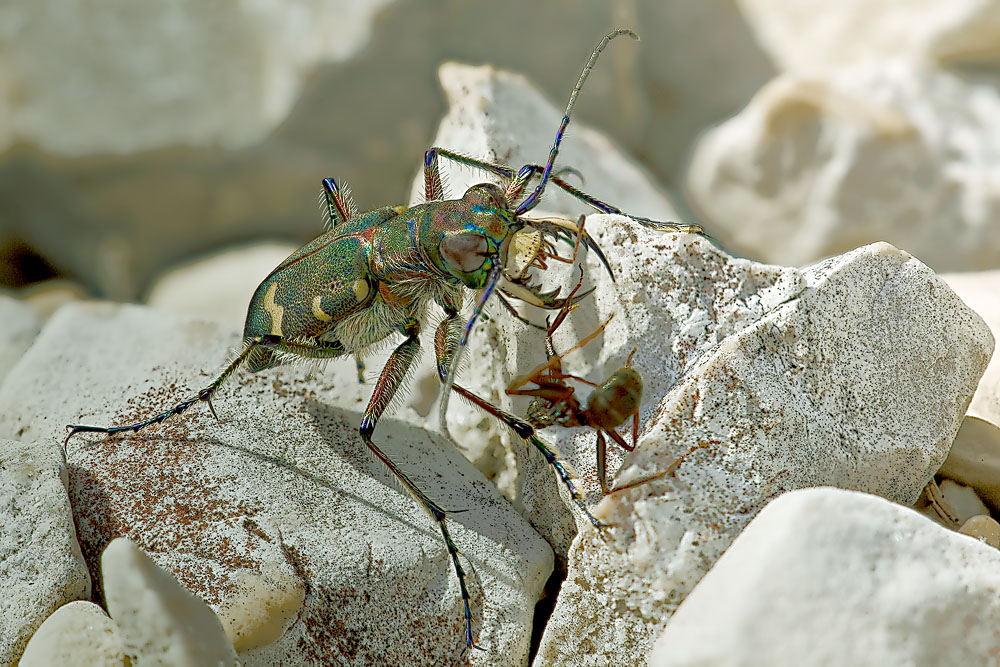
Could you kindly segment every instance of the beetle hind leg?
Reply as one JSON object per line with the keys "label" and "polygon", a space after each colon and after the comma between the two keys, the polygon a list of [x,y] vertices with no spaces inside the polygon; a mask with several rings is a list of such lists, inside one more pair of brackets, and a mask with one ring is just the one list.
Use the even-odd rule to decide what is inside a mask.
{"label": "beetle hind leg", "polygon": [[410,493],[432,517],[440,529],[457,576],[463,601],[466,624],[466,645],[473,648],[472,621],[470,597],[466,582],[466,573],[458,557],[460,552],[451,537],[446,524],[447,512],[430,498],[373,442],[372,437],[377,423],[408,374],[419,351],[419,322],[411,318],[401,328],[407,337],[390,356],[377,382],[364,414],[359,430],[362,439],[371,452],[390,470],[404,489]]}
{"label": "beetle hind leg", "polygon": [[[274,360],[274,353],[285,354],[310,358],[329,358],[343,356],[344,348],[338,344],[312,344],[287,341],[276,335],[266,335],[245,340],[243,350],[219,375],[212,383],[200,390],[197,394],[150,418],[133,424],[107,427],[84,425],[67,425],[68,433],[63,444],[64,451],[70,439],[78,433],[103,433],[107,435],[114,435],[128,431],[136,432],[148,426],[160,423],[185,411],[197,402],[206,402],[215,419],[219,419],[211,402],[217,392],[235,372],[245,365],[252,371],[258,370],[262,359]],[[271,363],[261,367],[267,367],[277,364]]]}
{"label": "beetle hind leg", "polygon": [[258,349],[260,343],[252,342],[245,345],[242,351],[220,374],[211,384],[202,389],[194,396],[173,406],[169,409],[150,418],[133,424],[108,427],[103,427],[87,425],[67,425],[68,433],[63,444],[64,453],[68,446],[69,440],[78,433],[103,433],[107,435],[113,435],[128,431],[136,432],[148,426],[160,423],[171,417],[180,414],[199,401],[204,401],[208,404],[213,415],[218,419],[210,400],[218,390]]}

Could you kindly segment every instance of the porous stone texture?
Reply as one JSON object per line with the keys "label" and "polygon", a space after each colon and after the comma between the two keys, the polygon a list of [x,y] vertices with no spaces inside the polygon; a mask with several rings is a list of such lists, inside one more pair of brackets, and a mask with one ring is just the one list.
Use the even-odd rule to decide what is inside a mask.
{"label": "porous stone texture", "polygon": [[205,319],[218,320],[233,329],[241,329],[245,322],[250,299],[258,285],[287,257],[298,248],[286,243],[269,242],[227,249],[207,257],[189,262],[169,270],[155,280],[145,300],[146,304],[158,310]]}
{"label": "porous stone texture", "polygon": [[39,318],[31,307],[20,301],[0,293],[0,346],[0,384],[10,370],[18,361],[34,340],[40,330],[41,323]]}
{"label": "porous stone texture", "polygon": [[779,69],[787,71],[817,71],[866,62],[905,59],[914,61],[955,63],[970,62],[995,62],[1000,59],[1000,4],[989,0],[959,0],[943,3],[932,0],[884,0],[876,4],[859,0],[848,0],[832,4],[821,0],[790,0],[777,5],[767,0],[735,0],[757,38]]}
{"label": "porous stone texture", "polygon": [[[941,276],[967,305],[978,313],[988,325],[995,339],[1000,337],[1000,270],[989,271],[945,274]],[[995,354],[980,381],[969,408],[969,415],[983,419],[995,425],[1000,424],[1000,355]]]}
{"label": "porous stone texture", "polygon": [[[34,632],[52,612],[68,602],[90,597],[91,583],[77,540],[67,490],[67,472],[57,442],[41,440],[35,442],[0,439],[0,578],[3,594],[0,598],[0,664],[5,665],[16,662]],[[25,399],[39,401],[39,394]]]}
{"label": "porous stone texture", "polygon": [[972,539],[946,530],[914,512],[872,495],[821,487],[787,493],[764,508],[689,595],[671,619],[648,658],[649,667],[711,664],[776,667],[805,665],[852,666],[911,665],[918,667],[944,665],[995,666],[1000,643],[996,628],[1000,620],[1000,551]]}
{"label": "porous stone texture", "polygon": [[132,661],[138,664],[158,664],[182,667],[205,665],[231,667],[236,664],[236,653],[217,616],[205,602],[187,590],[168,572],[160,567],[127,538],[116,538],[107,545],[101,557],[101,565],[105,603],[120,632],[127,653]]}
{"label": "porous stone texture", "polygon": [[[642,431],[636,451],[626,456],[611,493],[594,510],[608,526],[601,534],[585,525],[569,551],[569,571],[541,643],[536,665],[642,664],[651,643],[679,603],[761,507],[784,490],[821,485],[863,490],[910,506],[944,460],[994,345],[987,327],[926,265],[886,243],[870,245],[801,270],[768,266],[729,257],[701,238],[648,232],[619,218],[594,216],[586,227],[607,251],[619,282],[597,280],[594,312],[563,333],[578,340],[615,311],[590,367],[576,373],[599,380],[621,365],[634,346],[633,366],[647,379],[641,409]],[[545,431],[576,466],[593,493],[593,432]]]}
{"label": "porous stone texture", "polygon": [[948,72],[898,63],[865,65],[820,76],[791,73],[781,75],[761,89],[738,115],[703,135],[696,148],[686,177],[690,202],[709,230],[733,249],[764,261],[801,265],[877,239],[890,242],[918,257],[936,270],[994,269],[1000,261],[1000,183],[994,175],[1000,171],[1000,135],[994,130],[1000,120],[1000,96],[996,87]]}
{"label": "porous stone texture", "polygon": [[[474,635],[484,651],[465,651],[465,620],[457,578],[436,524],[369,453],[356,432],[371,388],[358,384],[353,361],[347,359],[314,377],[305,369],[236,375],[229,390],[213,400],[220,423],[200,404],[163,425],[117,438],[80,435],[69,442],[70,492],[83,551],[93,574],[101,551],[113,537],[127,536],[187,589],[217,609],[246,595],[245,571],[278,572],[282,581],[297,580],[306,594],[301,608],[279,639],[239,656],[244,665],[343,663],[521,665],[526,660],[534,605],[552,568],[552,552],[479,472],[446,442],[389,415],[380,422],[374,440],[434,500],[455,513],[449,520],[451,535],[461,552],[472,599]],[[141,308],[108,304],[74,304],[53,316],[21,365],[0,390],[0,433],[18,432],[56,444],[64,436],[66,423],[115,424],[136,422],[169,407],[208,384],[238,338],[235,330]],[[260,633],[273,633],[273,618],[259,622]],[[259,645],[273,636],[246,639]]]}
{"label": "porous stone texture", "polygon": [[118,628],[101,607],[91,602],[82,600],[68,603],[60,607],[46,619],[30,639],[17,667],[127,667],[125,648]]}

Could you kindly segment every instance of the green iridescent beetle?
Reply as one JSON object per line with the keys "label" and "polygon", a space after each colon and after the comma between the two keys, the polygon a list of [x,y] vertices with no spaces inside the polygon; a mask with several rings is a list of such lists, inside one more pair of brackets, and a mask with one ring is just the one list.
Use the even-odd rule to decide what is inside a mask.
{"label": "green iridescent beetle", "polygon": [[[435,334],[436,368],[445,387],[440,404],[442,428],[448,433],[444,415],[453,390],[510,426],[521,437],[532,443],[554,468],[575,502],[595,525],[600,525],[587,509],[569,471],[552,447],[539,438],[529,423],[504,411],[454,383],[459,357],[473,327],[502,278],[518,289],[509,293],[529,303],[557,309],[566,304],[552,293],[544,294],[522,276],[505,272],[514,236],[529,229],[556,238],[565,238],[566,229],[553,222],[524,217],[537,205],[550,182],[603,213],[627,214],[567,184],[553,168],[574,103],[594,63],[609,41],[623,34],[638,38],[631,30],[620,29],[607,34],[594,50],[572,92],[545,166],[530,163],[516,170],[507,166],[473,159],[436,147],[425,153],[425,203],[414,207],[392,206],[358,213],[348,193],[332,179],[323,179],[323,193],[330,229],[292,254],[264,279],[250,301],[241,351],[213,382],[192,397],[149,419],[130,425],[104,427],[69,424],[67,440],[81,432],[119,433],[138,430],[165,420],[202,401],[216,414],[210,399],[240,367],[255,372],[300,359],[326,360],[352,354],[360,359],[367,349],[400,331],[405,338],[392,353],[376,383],[359,428],[362,441],[429,513],[440,528],[457,575],[464,604],[467,646],[473,646],[470,604],[464,572],[446,522],[447,512],[422,492],[372,440],[377,423],[412,368],[420,348],[419,333],[430,301],[446,313]],[[483,170],[502,180],[505,185],[481,184],[470,187],[460,199],[446,200],[438,168],[439,157]],[[642,224],[663,231],[700,232],[701,228],[627,216]],[[469,289],[483,292],[467,324],[460,317],[464,293]],[[521,198],[529,183],[540,180],[527,197]],[[592,239],[582,236],[584,243],[601,253]]]}

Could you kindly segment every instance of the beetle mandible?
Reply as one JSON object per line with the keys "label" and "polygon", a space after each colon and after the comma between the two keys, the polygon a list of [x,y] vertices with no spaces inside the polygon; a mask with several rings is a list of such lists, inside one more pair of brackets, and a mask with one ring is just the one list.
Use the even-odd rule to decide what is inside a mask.
{"label": "beetle mandible", "polygon": [[[79,432],[114,434],[142,429],[181,413],[200,401],[217,417],[211,398],[240,367],[254,373],[299,359],[326,360],[348,355],[359,356],[397,331],[406,337],[389,357],[376,383],[358,428],[363,442],[438,524],[454,567],[464,603],[467,646],[473,646],[471,612],[464,571],[446,522],[447,512],[430,498],[372,441],[376,425],[412,368],[420,348],[419,335],[429,301],[438,305],[446,315],[436,330],[434,345],[438,374],[445,387],[441,402],[442,428],[447,432],[443,417],[452,390],[503,421],[539,449],[553,467],[574,500],[595,526],[601,525],[587,510],[569,472],[552,447],[537,437],[531,424],[503,411],[454,382],[459,357],[473,327],[504,274],[512,238],[526,226],[557,236],[554,226],[525,217],[540,201],[549,182],[601,212],[628,215],[565,182],[553,168],[575,101],[599,55],[611,40],[623,34],[638,39],[632,30],[618,29],[606,34],[592,53],[571,94],[545,165],[527,164],[516,170],[508,166],[474,159],[435,146],[424,153],[425,203],[413,207],[387,206],[359,214],[347,191],[330,178],[322,180],[330,229],[289,256],[263,280],[250,300],[241,350],[213,381],[190,398],[142,422],[118,426],[69,425],[66,441]],[[442,158],[483,170],[504,181],[504,186],[483,183],[470,187],[460,199],[446,200],[437,162]],[[700,227],[627,216],[641,224],[662,231],[701,232]],[[467,324],[459,316],[466,289],[483,291]],[[562,305],[520,282],[544,306]],[[527,186],[538,178],[538,184],[522,199]],[[600,252],[591,239],[581,236],[583,242]]]}

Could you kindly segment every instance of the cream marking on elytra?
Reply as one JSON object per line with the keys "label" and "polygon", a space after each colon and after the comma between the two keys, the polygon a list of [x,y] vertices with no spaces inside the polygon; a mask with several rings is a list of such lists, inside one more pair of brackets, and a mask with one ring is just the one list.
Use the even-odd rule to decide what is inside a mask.
{"label": "cream marking on elytra", "polygon": [[360,279],[353,282],[352,289],[357,299],[358,303],[363,303],[367,298],[370,292],[370,288],[368,282]]}
{"label": "cream marking on elytra", "polygon": [[271,320],[271,335],[282,335],[282,321],[284,308],[275,302],[275,296],[278,286],[276,282],[271,284],[265,296],[264,303],[264,307]]}
{"label": "cream marking on elytra", "polygon": [[317,319],[325,322],[332,320],[332,316],[324,312],[321,307],[321,301],[322,299],[321,295],[316,295],[312,302],[312,313]]}

